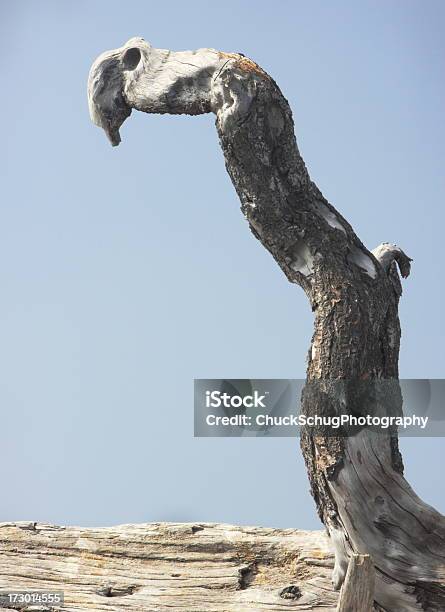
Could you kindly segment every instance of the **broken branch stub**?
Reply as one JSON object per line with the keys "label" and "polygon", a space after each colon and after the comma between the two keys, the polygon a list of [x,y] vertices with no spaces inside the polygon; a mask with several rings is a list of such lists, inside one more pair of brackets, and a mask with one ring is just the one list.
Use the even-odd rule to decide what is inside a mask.
{"label": "broken branch stub", "polygon": [[374,608],[375,572],[371,557],[368,555],[363,555],[353,554],[350,558],[346,575],[341,590],[337,608],[337,612],[372,612]]}

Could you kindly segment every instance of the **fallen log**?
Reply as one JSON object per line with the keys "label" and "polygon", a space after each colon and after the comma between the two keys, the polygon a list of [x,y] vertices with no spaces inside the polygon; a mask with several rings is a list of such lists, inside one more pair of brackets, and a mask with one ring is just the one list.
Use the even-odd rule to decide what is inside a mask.
{"label": "fallen log", "polygon": [[[135,524],[101,528],[60,527],[46,524],[17,522],[0,524],[0,592],[33,591],[64,591],[64,605],[50,610],[110,612],[142,611],[150,612],[255,612],[262,610],[271,612],[299,610],[335,611],[338,597],[331,584],[331,576],[334,558],[325,532],[238,526],[208,523],[187,524],[161,523]],[[50,609],[29,606],[17,608],[23,612]]]}

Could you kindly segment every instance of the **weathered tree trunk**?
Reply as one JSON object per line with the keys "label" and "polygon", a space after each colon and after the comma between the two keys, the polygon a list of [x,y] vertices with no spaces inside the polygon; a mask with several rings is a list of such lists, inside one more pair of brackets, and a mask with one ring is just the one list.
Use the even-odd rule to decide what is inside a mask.
{"label": "weathered tree trunk", "polygon": [[[316,610],[320,612],[335,612],[338,595],[332,590],[329,576],[335,562],[325,533],[212,524],[188,524],[154,523],[94,529],[63,527],[32,523],[2,523],[0,527],[0,592],[29,591],[63,591],[65,596],[64,612],[131,612],[239,612]],[[28,607],[20,607],[21,612],[26,612]]]}
{"label": "weathered tree trunk", "polygon": [[[213,112],[228,171],[241,202],[241,209],[254,235],[272,255],[290,281],[303,287],[315,314],[315,329],[308,361],[308,384],[303,395],[303,412],[320,415],[357,410],[357,382],[373,385],[377,411],[380,401],[379,380],[397,381],[400,334],[398,308],[401,286],[396,266],[404,277],[409,274],[410,260],[398,247],[384,243],[371,252],[362,244],[347,221],[333,208],[311,180],[296,143],[290,107],[275,82],[256,63],[240,55],[204,49],[193,52],[173,52],[155,49],[138,37],[117,50],[104,53],[92,66],[89,81],[89,99],[92,121],[104,128],[113,145],[120,143],[119,127],[134,109],[150,113],[193,114]],[[445,610],[445,517],[421,501],[403,478],[403,466],[395,430],[385,435],[361,431],[350,437],[334,437],[306,430],[300,439],[315,502],[335,548],[336,564],[333,575],[334,587],[340,588],[352,553],[370,554],[376,567],[376,600],[383,610]],[[401,398],[397,383],[391,392],[392,412],[401,411]]]}

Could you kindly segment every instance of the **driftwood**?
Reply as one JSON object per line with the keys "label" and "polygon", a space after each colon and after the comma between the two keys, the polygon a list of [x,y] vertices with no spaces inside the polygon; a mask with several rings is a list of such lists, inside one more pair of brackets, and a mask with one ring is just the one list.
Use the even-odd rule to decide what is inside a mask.
{"label": "driftwood", "polygon": [[[334,559],[327,536],[322,532],[272,529],[214,524],[180,524],[154,523],[95,529],[56,526],[32,523],[0,523],[0,591],[64,591],[65,599],[64,611],[158,612],[243,612],[301,610],[335,611],[338,595],[333,589],[330,580]],[[24,607],[21,612],[33,609]]]}
{"label": "driftwood", "polygon": [[[373,383],[369,411],[379,410],[388,399],[382,400],[378,383],[383,380],[395,382],[389,399],[393,415],[402,410],[398,376],[400,333],[398,310],[402,277],[409,276],[410,258],[397,246],[385,243],[370,251],[365,247],[345,218],[329,203],[311,179],[296,144],[291,109],[274,80],[253,61],[237,53],[225,53],[210,49],[176,52],[154,48],[141,38],[134,38],[122,47],[102,54],[91,67],[88,89],[91,118],[104,129],[113,146],[120,143],[119,128],[134,109],[149,113],[192,115],[213,112],[226,166],[240,200],[241,209],[252,233],[274,258],[290,282],[303,287],[315,316],[315,327],[308,359],[308,383],[301,408],[306,415],[352,414],[361,407],[356,388],[357,380]],[[330,437],[322,431],[303,430],[301,444],[313,495],[320,517],[329,533],[335,553],[334,585],[338,590],[344,581],[350,557],[355,553],[370,554],[376,567],[375,600],[387,611],[445,610],[445,518],[417,497],[404,478],[396,430],[374,435],[363,429],[351,437]]]}

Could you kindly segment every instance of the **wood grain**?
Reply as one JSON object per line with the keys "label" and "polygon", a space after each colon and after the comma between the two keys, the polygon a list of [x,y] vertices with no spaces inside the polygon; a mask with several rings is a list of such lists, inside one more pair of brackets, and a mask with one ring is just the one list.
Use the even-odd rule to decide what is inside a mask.
{"label": "wood grain", "polygon": [[365,555],[353,554],[350,559],[347,572],[346,577],[341,589],[340,598],[338,603],[337,612],[353,612],[357,611],[364,612],[373,612],[374,604],[375,570],[370,555]]}
{"label": "wood grain", "polygon": [[[271,612],[299,610],[335,611],[338,595],[332,588],[330,577],[334,561],[328,539],[323,532],[246,527],[207,523],[193,524],[154,523],[101,528],[60,527],[43,524],[17,522],[0,524],[0,591],[31,590],[64,590],[65,604],[59,610],[70,611],[89,610],[115,612],[135,611],[154,612],[256,612],[262,610]],[[27,607],[21,612],[44,609]]]}

